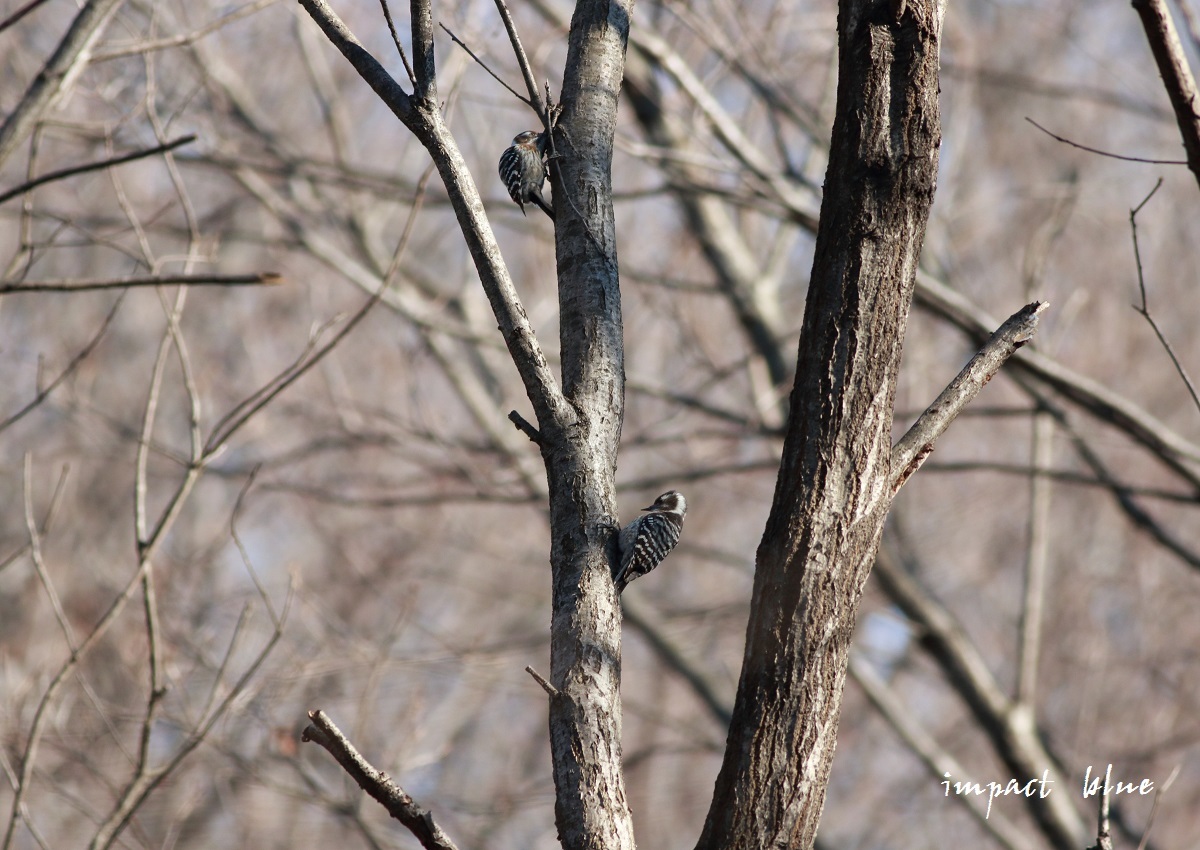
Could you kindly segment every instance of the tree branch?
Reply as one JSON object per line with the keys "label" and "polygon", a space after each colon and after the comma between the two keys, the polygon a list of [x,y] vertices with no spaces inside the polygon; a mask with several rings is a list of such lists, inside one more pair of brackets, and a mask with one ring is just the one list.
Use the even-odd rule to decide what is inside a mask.
{"label": "tree branch", "polygon": [[158,146],[95,162],[53,171],[15,187],[0,194],[0,204],[39,186],[79,174],[99,170],[172,150],[196,140],[195,134],[190,134]]}
{"label": "tree branch", "polygon": [[1198,395],[1196,386],[1148,307],[1148,299],[1137,229],[1137,215],[1150,200],[1162,185],[1161,177],[1154,187],[1138,206],[1130,211],[1130,224],[1141,304],[1133,308],[1148,322],[1185,385],[1196,407],[1200,411],[1200,395]]}
{"label": "tree branch", "polygon": [[552,130],[551,121],[547,111],[546,105],[541,96],[527,56],[522,45],[509,9],[503,0],[495,0],[497,8],[504,24],[525,83],[529,94],[528,103],[537,113],[547,131]]}
{"label": "tree branch", "polygon": [[122,4],[123,0],[88,0],[75,17],[52,55],[30,85],[21,100],[11,111],[0,128],[0,166],[5,162],[30,133],[45,111],[60,95],[71,87],[87,63],[93,48],[111,17]]}
{"label": "tree branch", "polygon": [[[1165,465],[1186,481],[1200,494],[1200,475],[1182,459],[1200,462],[1200,446],[1184,438],[1142,408],[1096,381],[1073,370],[1034,349],[1025,348],[1013,358],[1013,370],[1036,378],[1097,418],[1111,424],[1148,449]],[[982,343],[997,325],[998,321],[943,282],[928,274],[919,273],[915,299],[925,309],[946,319]]]}
{"label": "tree branch", "polygon": [[[444,124],[436,103],[409,98],[378,62],[362,46],[325,0],[300,0],[301,4],[356,70],[430,153],[448,194],[460,227],[504,339],[543,431],[552,422],[564,427],[575,421],[576,415],[565,402],[533,331],[501,255],[476,186],[451,134]],[[421,59],[415,56],[416,73],[420,79]]]}
{"label": "tree branch", "polygon": [[1140,18],[1174,112],[1186,153],[1188,167],[1200,183],[1200,114],[1197,110],[1198,91],[1165,0],[1133,0],[1132,5]]}
{"label": "tree branch", "polygon": [[410,0],[410,20],[413,55],[413,69],[416,78],[415,97],[420,100],[422,109],[433,110],[438,109],[437,98],[436,71],[434,44],[434,35],[430,0]]}
{"label": "tree branch", "polygon": [[385,774],[374,768],[357,750],[322,710],[308,712],[313,724],[303,730],[301,741],[316,743],[326,749],[363,790],[384,807],[390,815],[408,828],[426,850],[457,850],[456,846],[434,820],[432,813],[419,805],[399,786]]}
{"label": "tree branch", "polygon": [[222,286],[277,285],[283,282],[283,276],[274,272],[259,272],[239,275],[194,274],[169,274],[144,277],[126,277],[110,279],[74,279],[58,281],[33,281],[17,284],[0,284],[0,295],[40,292],[62,292],[71,293],[89,291],[177,285],[194,286]]}
{"label": "tree branch", "polygon": [[1012,315],[995,333],[897,443],[892,451],[892,494],[896,493],[932,452],[934,443],[970,401],[974,399],[982,389],[1011,356],[1034,335],[1040,314],[1049,306],[1048,302],[1033,302]]}

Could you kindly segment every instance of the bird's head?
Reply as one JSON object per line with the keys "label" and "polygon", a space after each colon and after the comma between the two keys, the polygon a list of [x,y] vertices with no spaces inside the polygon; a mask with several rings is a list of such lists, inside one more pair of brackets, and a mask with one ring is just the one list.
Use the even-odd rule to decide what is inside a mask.
{"label": "bird's head", "polygon": [[683,495],[677,491],[672,490],[660,495],[651,506],[641,509],[646,512],[660,512],[677,514],[682,517],[686,514],[687,504]]}

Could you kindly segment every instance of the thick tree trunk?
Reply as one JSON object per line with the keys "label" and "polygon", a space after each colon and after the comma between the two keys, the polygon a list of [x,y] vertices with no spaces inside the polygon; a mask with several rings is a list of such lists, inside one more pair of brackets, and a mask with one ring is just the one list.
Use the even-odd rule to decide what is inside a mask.
{"label": "thick tree trunk", "polygon": [[938,53],[943,8],[932,0],[843,0],[839,14],[839,79],[837,111],[785,445],[772,510],[759,551],[745,655],[726,752],[699,847],[720,850],[775,847],[806,848],[813,846],[833,757],[850,640],[863,587],[878,544],[889,503],[892,405],[915,273],[936,182],[939,144]]}

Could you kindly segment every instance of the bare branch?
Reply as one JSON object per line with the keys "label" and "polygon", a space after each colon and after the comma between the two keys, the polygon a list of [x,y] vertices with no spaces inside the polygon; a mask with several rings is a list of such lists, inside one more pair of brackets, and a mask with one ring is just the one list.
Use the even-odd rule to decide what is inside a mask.
{"label": "bare branch", "polygon": [[68,618],[45,564],[41,546],[41,535],[34,517],[33,507],[32,458],[30,453],[26,452],[24,457],[23,498],[26,529],[29,536],[29,549],[35,570],[46,594],[69,649],[74,653],[77,642]]}
{"label": "bare branch", "polygon": [[1137,231],[1136,216],[1150,200],[1162,185],[1161,177],[1155,186],[1142,202],[1130,212],[1130,225],[1136,264],[1139,290],[1141,295],[1141,305],[1133,308],[1147,320],[1187,388],[1196,407],[1200,411],[1200,395],[1198,395],[1196,386],[1160,327],[1148,308],[1148,301]]}
{"label": "bare branch", "polygon": [[4,163],[31,132],[46,110],[62,93],[70,89],[89,60],[92,49],[111,17],[122,4],[123,0],[88,0],[76,15],[55,51],[0,127],[0,164]]}
{"label": "bare branch", "polygon": [[422,102],[420,108],[431,110],[437,109],[436,71],[431,4],[430,0],[410,0],[410,22],[414,71],[416,78],[414,93],[415,97]]}
{"label": "bare branch", "polygon": [[1098,802],[1097,825],[1097,842],[1090,850],[1114,850],[1114,844],[1112,840],[1110,820],[1110,793],[1106,784],[1100,795]]}
{"label": "bare branch", "polygon": [[443,24],[439,22],[439,26],[449,35],[453,42],[460,46],[466,52],[490,75],[506,89],[522,102],[532,106],[530,100],[519,93],[500,77],[464,42],[452,31]]}
{"label": "bare branch", "polygon": [[381,0],[382,9],[390,32],[394,43],[399,54],[407,75],[415,90],[416,90],[417,82],[415,74],[398,36],[396,29],[387,0]]}
{"label": "bare branch", "polygon": [[982,389],[1011,356],[1034,335],[1040,314],[1049,306],[1048,302],[1033,302],[1011,316],[995,333],[897,443],[892,452],[892,493],[897,492],[922,463],[933,449],[933,444],[963,409]]}
{"label": "bare branch", "polygon": [[[923,727],[914,713],[905,706],[896,692],[874,669],[859,650],[852,650],[850,654],[849,672],[881,716],[926,767],[929,774],[940,782],[945,775],[960,780],[967,777],[966,768]],[[988,812],[987,807],[978,797],[971,795],[956,795],[952,798],[973,815],[978,826],[989,834],[1004,847],[1014,850],[1027,846],[1028,840],[1008,818],[998,812]]]}
{"label": "bare branch", "polygon": [[190,134],[164,144],[95,162],[53,171],[8,190],[0,193],[0,204],[42,185],[82,173],[92,172],[166,152],[196,140],[195,134]]}
{"label": "bare branch", "polygon": [[1168,160],[1137,157],[1119,154],[1095,148],[1078,143],[1050,131],[1029,117],[1024,119],[1044,133],[1057,141],[1078,149],[1105,157],[1125,161],[1149,164],[1186,165],[1187,161],[1177,160]]}
{"label": "bare branch", "polygon": [[418,805],[408,794],[385,774],[375,769],[357,750],[322,710],[308,712],[313,724],[304,729],[301,740],[305,742],[315,742],[327,750],[358,785],[385,808],[391,816],[406,826],[426,850],[457,850],[456,846],[433,819],[432,813]]}
{"label": "bare branch", "polygon": [[1184,540],[1164,526],[1135,501],[1133,490],[1120,481],[1098,454],[1071,425],[1063,411],[1052,403],[1028,381],[1016,375],[1013,379],[1046,410],[1054,416],[1060,427],[1071,440],[1075,451],[1086,465],[1091,468],[1095,476],[1107,487],[1121,509],[1135,525],[1145,531],[1158,543],[1195,569],[1200,569],[1200,551],[1195,550]]}
{"label": "bare branch", "polygon": [[732,699],[720,697],[718,686],[706,672],[684,654],[683,650],[664,634],[660,622],[643,610],[641,605],[631,595],[622,595],[623,620],[639,631],[654,650],[664,666],[678,673],[690,686],[699,699],[703,702],[709,713],[722,729],[727,729],[732,718]]}
{"label": "bare branch", "polygon": [[39,390],[31,401],[12,415],[0,422],[0,432],[21,419],[40,404],[68,377],[78,369],[97,347],[111,326],[124,299],[124,293],[113,304],[97,332],[87,344],[81,349],[55,378]]}
{"label": "bare branch", "polygon": [[1200,113],[1196,110],[1200,95],[1165,0],[1133,0],[1132,4],[1141,19],[1145,33],[1175,114],[1187,156],[1187,166],[1200,182]]}
{"label": "bare branch", "polygon": [[1024,579],[1024,594],[1019,625],[1019,644],[1017,685],[1015,695],[1017,703],[1034,706],[1039,659],[1041,653],[1051,531],[1052,527],[1050,505],[1050,478],[1040,471],[1049,468],[1053,461],[1054,419],[1042,410],[1033,415],[1030,487],[1029,530]]}
{"label": "bare branch", "polygon": [[526,666],[524,670],[539,684],[549,697],[554,698],[559,696],[560,692],[547,680],[531,666]]}
{"label": "bare branch", "polygon": [[410,127],[416,116],[412,99],[362,45],[325,0],[300,0],[301,4],[335,47],[340,51],[367,83],[404,124]]}
{"label": "bare branch", "polygon": [[541,119],[544,127],[547,131],[552,130],[551,120],[541,96],[527,56],[522,45],[509,9],[503,0],[495,0],[497,9],[500,14],[504,24],[516,57],[529,95],[527,102],[537,113]]}
{"label": "bare branch", "polygon": [[[888,545],[880,546],[872,573],[882,591],[910,619],[921,636],[921,646],[941,668],[947,681],[970,710],[998,756],[1016,776],[1042,776],[1044,770],[1057,788],[1065,787],[1066,780],[1058,760],[1042,739],[1032,709],[1013,702],[995,677],[980,649],[953,614],[934,598],[909,569],[905,569]],[[1073,846],[1080,846],[1086,827],[1068,796],[1050,794],[1045,799],[1027,802],[1028,810],[1048,837],[1057,838],[1060,845],[1067,846],[1065,839],[1070,837]]]}
{"label": "bare branch", "polygon": [[188,286],[232,286],[279,285],[285,280],[280,274],[273,272],[258,272],[256,273],[227,275],[205,274],[168,274],[145,277],[127,277],[107,279],[81,279],[34,281],[17,284],[0,284],[0,295],[17,294],[36,292],[64,292],[68,293],[114,289],[179,285]]}
{"label": "bare branch", "polygon": [[47,0],[30,0],[23,6],[14,12],[2,21],[0,21],[0,32],[2,32],[16,23],[27,14],[33,11]]}
{"label": "bare branch", "polygon": [[542,440],[540,432],[530,423],[521,416],[516,410],[511,410],[508,416],[509,420],[513,422],[514,426],[519,430],[526,434],[530,441],[536,444],[541,444]]}
{"label": "bare branch", "polygon": [[543,429],[551,422],[566,425],[576,420],[577,414],[566,402],[549,367],[503,261],[474,182],[455,142],[435,104],[414,104],[372,56],[367,52],[324,0],[300,0],[301,4],[359,73],[429,151],[447,190],[462,232],[504,339]]}
{"label": "bare branch", "polygon": [[[1151,811],[1147,819],[1147,823],[1136,850],[1145,850],[1148,844],[1150,836],[1163,795],[1167,793],[1178,777],[1181,771],[1182,763],[1177,763],[1167,778],[1155,791],[1155,796]],[[1102,822],[1101,826],[1102,830],[1107,825]]]}
{"label": "bare branch", "polygon": [[190,32],[163,38],[147,40],[139,39],[130,44],[119,44],[96,53],[91,58],[91,64],[109,61],[134,55],[145,56],[151,53],[191,44],[211,34],[280,1],[278,0],[254,0],[229,12]]}
{"label": "bare branch", "polygon": [[[1200,446],[1184,438],[1144,409],[1096,381],[1070,369],[1037,350],[1025,347],[1013,360],[1014,369],[1034,377],[1102,421],[1110,423],[1147,448],[1164,464],[1200,493],[1200,475],[1182,459],[1200,462]],[[916,298],[920,306],[946,319],[982,343],[998,322],[959,293],[931,275],[918,272]]]}

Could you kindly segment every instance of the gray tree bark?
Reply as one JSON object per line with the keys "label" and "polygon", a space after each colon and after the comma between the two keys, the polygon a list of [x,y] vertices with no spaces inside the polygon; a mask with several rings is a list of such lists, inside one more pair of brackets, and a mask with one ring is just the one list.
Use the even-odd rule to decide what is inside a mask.
{"label": "gray tree bark", "polygon": [[813,846],[833,757],[850,641],[864,583],[872,564],[890,501],[892,407],[918,258],[935,189],[940,138],[938,54],[943,8],[935,1],[842,0],[839,13],[839,78],[837,111],[783,456],[770,517],[760,544],[743,666],[724,760],[698,848],[720,849]]}
{"label": "gray tree bark", "polygon": [[623,342],[611,175],[617,104],[623,72],[633,2],[584,0],[576,6],[571,26],[552,165],[556,231],[563,393],[574,415],[569,421],[542,423],[542,448],[550,494],[552,586],[551,682],[559,691],[550,701],[550,732],[559,837],[564,849],[635,847],[621,768],[620,623],[607,552],[615,510],[615,474],[624,402]]}

